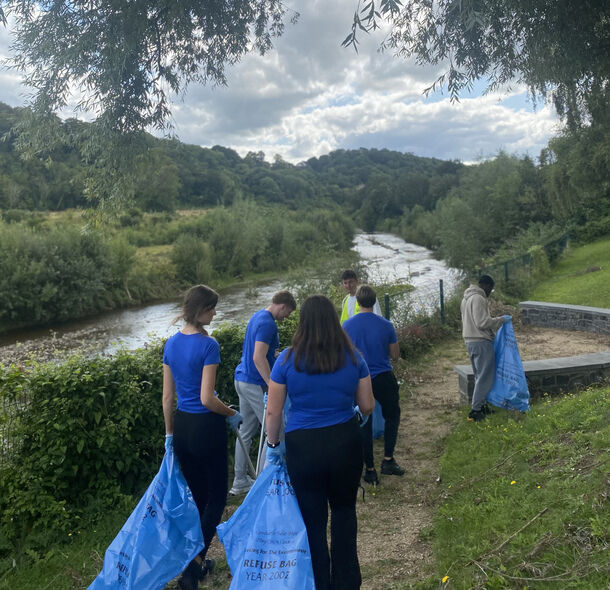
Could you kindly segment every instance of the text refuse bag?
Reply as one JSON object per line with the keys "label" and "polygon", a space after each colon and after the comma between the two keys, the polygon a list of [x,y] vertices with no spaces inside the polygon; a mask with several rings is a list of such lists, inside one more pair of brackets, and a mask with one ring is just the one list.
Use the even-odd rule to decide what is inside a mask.
{"label": "text refuse bag", "polygon": [[278,590],[315,590],[308,539],[296,497],[285,466],[268,465],[256,480],[246,498],[230,519],[217,527],[218,537],[224,545],[227,560],[233,576],[230,590]]}
{"label": "text refuse bag", "polygon": [[169,581],[180,573],[204,546],[198,510],[174,454],[171,439],[166,442],[166,451],[159,471],[134,510],[106,551],[102,570],[88,590],[151,590],[162,589]]}
{"label": "text refuse bag", "polygon": [[497,407],[518,410],[524,412],[529,410],[529,392],[526,379],[513,328],[512,321],[508,321],[499,328],[494,341],[495,361],[495,377],[494,384],[487,397],[487,401]]}

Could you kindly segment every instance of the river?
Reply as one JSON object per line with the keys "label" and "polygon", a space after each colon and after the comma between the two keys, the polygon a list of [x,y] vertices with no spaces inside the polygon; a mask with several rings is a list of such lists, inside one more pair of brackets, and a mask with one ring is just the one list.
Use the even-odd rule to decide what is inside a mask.
{"label": "river", "polygon": [[[171,335],[177,328],[172,322],[179,313],[179,302],[175,301],[103,313],[97,316],[42,329],[21,330],[0,337],[0,363],[21,362],[28,357],[47,361],[61,355],[66,351],[76,349],[99,353],[110,354],[121,346],[130,349],[140,347],[155,337],[165,337]],[[395,235],[383,233],[370,234],[358,233],[355,238],[353,247],[365,264],[372,283],[410,283],[415,287],[410,296],[416,307],[427,310],[439,304],[439,279],[443,280],[446,295],[453,290],[459,279],[459,273],[441,261],[434,259],[431,252],[423,247],[408,243]],[[253,312],[268,305],[273,294],[284,286],[279,279],[253,289],[233,288],[222,292],[211,329],[225,322],[246,321]]]}

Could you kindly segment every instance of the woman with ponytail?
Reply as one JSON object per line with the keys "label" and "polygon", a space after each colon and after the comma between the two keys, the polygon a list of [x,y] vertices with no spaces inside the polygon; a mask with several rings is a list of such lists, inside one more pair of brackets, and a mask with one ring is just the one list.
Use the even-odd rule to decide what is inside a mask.
{"label": "woman with ponytail", "polygon": [[[219,295],[212,289],[204,285],[198,285],[189,289],[185,296],[181,318],[184,322],[183,328],[166,341],[163,357],[163,411],[167,438],[171,438],[176,456],[199,511],[204,542],[204,549],[187,567],[178,582],[181,590],[196,590],[199,582],[214,566],[214,561],[206,558],[206,554],[222,515],[226,503],[228,474],[227,457],[227,439],[226,422],[235,430],[241,421],[240,414],[223,403],[214,390],[217,367],[220,362],[219,344],[204,329],[212,321]],[[177,395],[177,407],[174,412],[174,403]]]}

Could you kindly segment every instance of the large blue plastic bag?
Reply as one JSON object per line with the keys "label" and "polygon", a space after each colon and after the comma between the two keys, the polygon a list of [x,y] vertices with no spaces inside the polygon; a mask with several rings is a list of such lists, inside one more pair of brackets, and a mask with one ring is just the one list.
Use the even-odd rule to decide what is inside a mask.
{"label": "large blue plastic bag", "polygon": [[381,405],[376,402],[373,413],[371,417],[372,421],[372,435],[374,439],[378,439],[384,435],[385,425],[385,420],[383,417]]}
{"label": "large blue plastic bag", "polygon": [[494,384],[487,397],[487,401],[497,407],[518,410],[524,412],[529,410],[529,391],[513,328],[512,321],[507,321],[499,329],[494,340],[495,362],[495,377]]}
{"label": "large blue plastic bag", "polygon": [[171,440],[166,440],[166,451],[159,471],[127,521],[106,551],[102,570],[88,590],[160,590],[173,578],[183,571],[190,561],[203,549],[204,544],[198,510],[174,454]]}
{"label": "large blue plastic bag", "polygon": [[268,465],[256,480],[243,502],[230,519],[217,527],[218,536],[225,548],[226,557],[233,576],[230,590],[278,590],[315,590],[308,538],[296,497],[285,466]]}

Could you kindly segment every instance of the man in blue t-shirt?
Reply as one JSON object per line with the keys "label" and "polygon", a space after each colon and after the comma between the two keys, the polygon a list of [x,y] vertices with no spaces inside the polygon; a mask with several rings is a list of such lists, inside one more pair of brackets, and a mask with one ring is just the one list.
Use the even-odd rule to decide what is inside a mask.
{"label": "man in blue t-shirt", "polygon": [[[287,291],[279,291],[273,296],[271,305],[254,313],[247,325],[242,351],[241,360],[235,371],[234,383],[239,399],[239,411],[243,419],[239,432],[248,451],[251,442],[261,425],[264,411],[264,395],[268,387],[271,369],[279,352],[279,337],[276,322],[284,320],[296,309],[296,303],[293,296]],[[237,444],[235,454],[235,469],[233,485],[229,492],[232,495],[238,495],[249,490],[253,482],[247,475],[247,458],[241,446]]]}
{"label": "man in blue t-shirt", "polygon": [[[356,299],[361,311],[343,323],[343,328],[365,359],[369,368],[375,400],[380,404],[385,421],[384,436],[384,458],[381,465],[381,473],[387,475],[403,475],[405,470],[399,466],[393,457],[400,419],[399,386],[392,370],[390,359],[396,361],[399,357],[399,347],[393,323],[373,313],[376,300],[376,293],[373,288],[367,285],[361,285],[356,292]],[[363,478],[365,482],[373,484],[380,483],[374,465],[371,421],[369,418],[362,428],[363,450],[366,469]]]}

